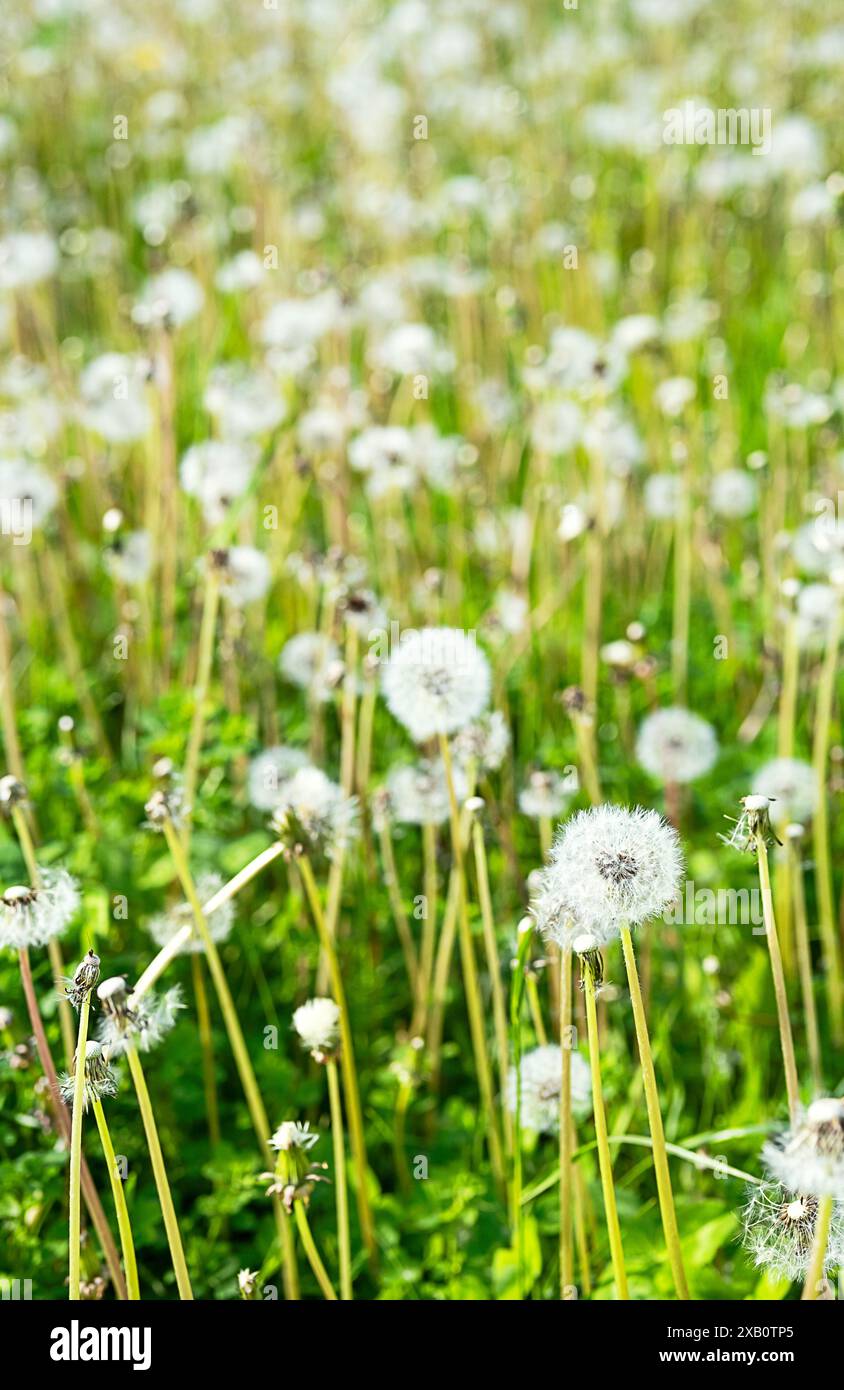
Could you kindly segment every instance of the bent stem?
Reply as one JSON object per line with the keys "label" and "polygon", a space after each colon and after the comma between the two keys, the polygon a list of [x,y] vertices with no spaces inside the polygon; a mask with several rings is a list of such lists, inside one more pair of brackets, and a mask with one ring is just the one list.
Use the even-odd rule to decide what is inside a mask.
{"label": "bent stem", "polygon": [[336,1063],[332,1058],[325,1063],[328,1083],[335,1176],[336,1207],[340,1276],[340,1301],[351,1301],[353,1297],[351,1268],[348,1200],[345,1165],[344,1132],[340,1088]]}
{"label": "bent stem", "polygon": [[819,1199],[816,1217],[812,1251],[802,1294],[801,1301],[816,1301],[823,1286],[826,1255],[833,1208],[833,1199],[829,1196],[824,1196]]}
{"label": "bent stem", "polygon": [[329,1301],[337,1301],[337,1295],[323,1264],[312,1235],[302,1201],[297,1199],[294,1203],[295,1218],[300,1237],[310,1265],[325,1298]]}
{"label": "bent stem", "polygon": [[[261,1155],[263,1158],[270,1131],[269,1123],[245,1043],[234,1003],[216,945],[210,935],[204,910],[199,899],[183,843],[171,820],[164,821],[164,834],[184,892],[191,908],[197,932],[204,945],[212,979]],[[288,1220],[276,1198],[275,1216],[280,1238],[286,1298],[292,1300],[298,1299],[298,1287],[293,1240]],[[132,998],[137,996],[140,983]]]}
{"label": "bent stem", "polygon": [[628,1301],[629,1296],[621,1233],[616,1202],[602,1085],[594,971],[590,960],[585,955],[582,959],[582,975],[586,1006],[587,1028],[592,1086],[593,1111],[606,1223],[617,1296],[619,1300]]}
{"label": "bent stem", "polygon": [[360,1098],[346,997],[334,941],[329,934],[318,889],[308,857],[303,853],[297,861],[321,947],[328,964],[333,997],[340,1010],[341,1064],[348,1116],[352,1154],[356,1169],[356,1198],[362,1236],[371,1262],[375,1261],[377,1251],[367,1183],[367,1160]]}
{"label": "bent stem", "polygon": [[146,1137],[155,1182],[180,1298],[187,1301],[193,1300],[193,1294],[182,1245],[180,1232],[170,1189],[153,1110],[142,1066],[134,1045],[130,1041],[126,1048],[126,1056],[135,1089]]}
{"label": "bent stem", "polygon": [[140,1297],[136,1258],[130,1220],[122,1180],[118,1171],[116,1158],[109,1130],[101,1101],[97,1097],[92,1105],[105,1161],[109,1174],[119,1231],[129,1300],[138,1301]]}
{"label": "bent stem", "polygon": [[621,922],[620,932],[632,1006],[646,1101],[659,1203],[667,1250],[677,1297],[682,1300],[689,1300],[689,1294],[683,1263],[655,1073],[649,1035],[629,926]]}
{"label": "bent stem", "polygon": [[800,1103],[798,1079],[783,968],[774,912],[770,880],[767,847],[762,834],[756,834],[757,859],[761,891],[766,939],[768,944],[773,981],[790,1116],[793,1122],[796,1118]]}
{"label": "bent stem", "polygon": [[80,1009],[74,1072],[74,1086],[71,1125],[70,1171],[69,1178],[69,1297],[71,1301],[80,1301],[81,1180],[81,1160],[85,1081],[85,1062],[90,1004],[90,991],[86,991]]}

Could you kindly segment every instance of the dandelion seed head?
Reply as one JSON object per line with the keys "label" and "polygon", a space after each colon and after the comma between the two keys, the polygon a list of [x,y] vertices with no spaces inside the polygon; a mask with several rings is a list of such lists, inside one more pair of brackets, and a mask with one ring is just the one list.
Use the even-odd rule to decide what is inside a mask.
{"label": "dandelion seed head", "polygon": [[338,646],[333,640],[324,634],[316,632],[302,632],[291,638],[285,643],[279,658],[279,668],[283,677],[292,684],[308,692],[313,699],[324,704],[330,700],[342,674],[343,667]]}
{"label": "dandelion seed head", "polygon": [[788,821],[805,822],[811,820],[817,807],[818,795],[817,781],[811,765],[799,759],[783,757],[772,760],[760,768],[753,781],[753,792],[766,797],[770,802],[770,817],[775,824],[782,825]]}
{"label": "dandelion seed head", "polygon": [[[389,771],[387,781],[388,804],[391,817],[398,824],[441,825],[448,821],[450,812],[449,795],[445,770],[441,759],[423,760],[414,765],[396,765]],[[453,769],[455,791],[458,802],[462,802],[468,793],[468,785],[462,767],[456,762]]]}
{"label": "dandelion seed head", "polygon": [[526,785],[519,791],[518,803],[521,813],[536,820],[544,819],[555,820],[562,816],[575,790],[568,785],[566,777],[554,771],[535,769],[530,773]]}
{"label": "dandelion seed head", "polygon": [[100,986],[97,993],[103,1008],[103,1016],[99,1029],[99,1040],[109,1057],[122,1055],[131,1044],[145,1053],[158,1045],[173,1028],[184,1003],[181,987],[177,985],[161,994],[147,993],[130,1007],[126,984],[122,977],[114,977]]}
{"label": "dandelion seed head", "polygon": [[[558,1045],[549,1044],[537,1047],[524,1054],[521,1061],[521,1121],[523,1128],[540,1133],[559,1132],[559,1113],[562,1078],[562,1051]],[[575,1114],[587,1112],[591,1104],[591,1078],[589,1065],[579,1052],[573,1050],[570,1055],[572,1109]],[[509,1111],[515,1114],[517,1101],[516,1070],[511,1068],[508,1078],[506,1100]]]}
{"label": "dandelion seed head", "polygon": [[39,868],[39,884],[37,888],[19,885],[8,888],[0,899],[0,947],[15,950],[38,947],[63,934],[78,909],[80,898],[76,880],[64,868]]}
{"label": "dandelion seed head", "polygon": [[460,628],[430,627],[404,633],[397,649],[384,668],[382,687],[389,710],[419,743],[439,734],[452,734],[463,728],[484,713],[489,700],[491,679],[487,658],[470,635]]}
{"label": "dandelion seed head", "polygon": [[[148,932],[159,947],[166,946],[176,934],[186,926],[194,926],[194,916],[190,904],[183,902],[172,906],[168,911],[154,915],[147,923]],[[229,899],[206,915],[206,922],[211,939],[218,944],[228,938],[232,928],[235,910],[233,900]],[[211,900],[223,885],[222,876],[213,872],[199,875],[196,884],[199,901],[203,904]],[[181,954],[205,953],[204,940],[194,931],[189,939],[181,948]]]}
{"label": "dandelion seed head", "polygon": [[567,949],[582,932],[590,934],[599,948],[615,938],[622,922],[634,927],[663,913],[676,896],[684,864],[678,834],[654,811],[605,805],[579,812],[560,829],[539,880],[539,887],[530,907],[541,933]]}
{"label": "dandelion seed head", "polygon": [[[116,1094],[118,1086],[116,1073],[109,1064],[101,1044],[93,1039],[86,1042],[85,1057],[85,1072],[82,1095],[83,1099],[83,1108],[86,1112],[94,1102],[109,1098]],[[61,1094],[66,1104],[72,1106],[75,1094],[75,1078],[74,1074],[64,1073],[59,1079]]]}
{"label": "dandelion seed head", "polygon": [[[806,1276],[810,1264],[818,1206],[817,1198],[811,1195],[799,1195],[778,1183],[769,1183],[751,1188],[742,1215],[742,1240],[756,1267],[766,1269],[772,1277],[798,1281]],[[824,1267],[825,1272],[839,1265],[844,1254],[844,1206],[835,1203]]]}
{"label": "dandelion seed head", "polygon": [[336,1049],[339,1040],[340,1010],[337,1004],[330,998],[316,997],[297,1008],[293,1015],[293,1025],[304,1047],[312,1053],[332,1054]]}
{"label": "dandelion seed head", "polygon": [[794,1192],[806,1193],[816,1197],[831,1196],[838,1200],[844,1199],[844,1100],[829,1097],[816,1100],[777,1141],[766,1144],[763,1149],[763,1158],[772,1176]]}
{"label": "dandelion seed head", "polygon": [[286,845],[291,848],[300,843],[311,849],[318,849],[330,858],[356,838],[358,831],[356,798],[347,796],[339,785],[330,780],[321,770],[310,765],[300,769],[286,782],[281,785],[272,820],[273,827]]}
{"label": "dandelion seed head", "polygon": [[317,1143],[320,1137],[319,1133],[311,1130],[308,1122],[302,1123],[291,1121],[285,1121],[277,1129],[268,1142],[270,1146],[277,1151],[285,1152],[295,1149],[309,1150]]}
{"label": "dandelion seed head", "polygon": [[718,741],[714,728],[706,720],[684,708],[669,707],[648,715],[640,726],[636,743],[636,757],[641,766],[656,780],[662,783],[689,783],[710,771],[718,757]]}
{"label": "dandelion seed head", "polygon": [[500,768],[509,750],[511,742],[510,731],[504,716],[500,711],[493,711],[461,729],[455,736],[452,745],[454,760],[468,767],[471,763],[478,772],[496,771]]}
{"label": "dandelion seed head", "polygon": [[252,806],[261,811],[270,812],[278,805],[280,788],[296,772],[308,763],[307,754],[302,750],[283,745],[276,745],[262,751],[251,760],[248,775],[248,797]]}

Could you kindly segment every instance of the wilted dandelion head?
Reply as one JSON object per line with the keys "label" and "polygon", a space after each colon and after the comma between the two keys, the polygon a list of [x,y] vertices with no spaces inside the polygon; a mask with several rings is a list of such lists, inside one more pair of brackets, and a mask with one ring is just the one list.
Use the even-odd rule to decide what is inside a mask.
{"label": "wilted dandelion head", "polygon": [[291,1121],[285,1121],[277,1129],[268,1141],[271,1148],[279,1152],[287,1152],[294,1149],[309,1150],[320,1138],[318,1131],[311,1131],[308,1122],[302,1123]]}
{"label": "wilted dandelion head", "polygon": [[437,735],[455,733],[480,716],[486,708],[490,692],[490,671],[487,659],[470,635],[460,628],[430,627],[404,633],[396,650],[385,666],[382,681],[383,692],[389,709],[418,743]]}
{"label": "wilted dandelion head", "polygon": [[[540,1133],[559,1132],[559,1113],[562,1078],[562,1050],[557,1044],[539,1045],[521,1058],[521,1127]],[[591,1078],[589,1065],[579,1052],[573,1050],[570,1055],[572,1108],[574,1113],[585,1113],[591,1105]],[[507,1087],[507,1106],[511,1113],[515,1113],[517,1102],[517,1080],[515,1068],[510,1069]]]}
{"label": "wilted dandelion head", "polygon": [[[749,1190],[748,1200],[742,1215],[742,1240],[756,1267],[764,1268],[774,1277],[796,1281],[804,1278],[808,1270],[812,1251],[818,1204],[816,1196],[798,1194],[777,1183],[755,1186]],[[835,1203],[824,1267],[825,1271],[840,1264],[844,1253],[844,1206]]]}
{"label": "wilted dandelion head", "polygon": [[[194,923],[193,911],[188,903],[183,902],[175,905],[166,912],[153,916],[147,924],[147,929],[158,946],[163,947],[184,927]],[[218,943],[224,941],[230,933],[234,919],[234,903],[230,898],[205,917],[212,940]],[[208,873],[199,876],[196,886],[200,903],[209,902],[223,885],[223,878],[217,873]],[[203,953],[205,949],[204,941],[195,932],[181,949],[181,953]]]}
{"label": "wilted dandelion head", "polygon": [[357,799],[347,796],[339,785],[330,780],[321,770],[309,765],[302,768],[280,787],[272,821],[273,828],[286,846],[291,849],[300,844],[307,850],[318,850],[331,858],[357,836]]}
{"label": "wilted dandelion head", "polygon": [[765,1144],[763,1158],[771,1174],[789,1189],[817,1197],[832,1196],[839,1200],[844,1199],[844,1100],[829,1097],[815,1100],[792,1127],[778,1141]]}
{"label": "wilted dandelion head", "polygon": [[604,805],[578,813],[560,829],[540,878],[539,889],[530,907],[541,933],[568,949],[583,933],[592,938],[594,950],[613,940],[623,922],[634,927],[664,912],[676,895],[684,863],[677,833],[654,811]]}
{"label": "wilted dandelion head", "polygon": [[78,1010],[99,979],[100,969],[100,958],[90,949],[73,974],[63,981],[65,996]]}
{"label": "wilted dandelion head", "polygon": [[636,745],[636,757],[642,767],[655,779],[662,783],[688,783],[706,774],[713,767],[718,755],[718,741],[714,728],[706,720],[684,708],[670,707],[649,714],[640,725]]}
{"label": "wilted dandelion head", "polygon": [[790,821],[805,822],[811,819],[817,807],[818,797],[817,779],[811,765],[799,759],[783,757],[771,760],[760,769],[753,781],[753,793],[769,798],[769,817],[776,825],[783,825]]}
{"label": "wilted dandelion head", "polygon": [[39,868],[39,887],[19,886],[8,887],[0,900],[0,947],[16,950],[41,946],[64,932],[72,919],[79,905],[79,894],[76,882],[68,872],[60,868]]}
{"label": "wilted dandelion head", "polygon": [[452,750],[455,760],[467,767],[471,765],[479,772],[495,771],[500,768],[509,750],[511,742],[510,731],[504,716],[500,711],[492,711],[460,730],[453,739]]}
{"label": "wilted dandelion head", "polygon": [[519,810],[528,817],[539,820],[543,819],[554,820],[562,816],[575,790],[568,785],[565,776],[550,770],[535,769],[529,774],[527,782],[518,795]]}
{"label": "wilted dandelion head", "polygon": [[[85,1074],[83,1088],[83,1108],[86,1112],[93,1103],[115,1095],[117,1090],[117,1079],[114,1071],[109,1064],[102,1045],[93,1039],[86,1042],[85,1059]],[[72,1107],[75,1091],[75,1075],[64,1073],[60,1079],[60,1090],[65,1103]]]}
{"label": "wilted dandelion head", "polygon": [[271,581],[271,566],[267,554],[251,546],[239,545],[212,552],[209,562],[219,574],[222,592],[232,606],[239,608],[266,597]]}
{"label": "wilted dandelion head", "polygon": [[177,985],[160,995],[149,993],[130,1005],[125,980],[121,977],[114,977],[102,983],[97,992],[103,1011],[98,1038],[109,1056],[120,1056],[131,1046],[145,1052],[156,1046],[174,1026],[179,1010],[184,1007],[181,988]]}
{"label": "wilted dandelion head", "polygon": [[[387,786],[389,812],[393,820],[399,824],[440,825],[448,820],[450,811],[448,787],[443,762],[439,760],[421,760],[418,764],[393,766],[388,775]],[[462,802],[468,794],[468,785],[462,768],[456,763],[454,769],[454,784],[458,802]]]}
{"label": "wilted dandelion head", "polygon": [[248,777],[248,794],[250,802],[257,810],[271,812],[278,805],[280,789],[294,774],[308,763],[307,754],[302,750],[282,745],[277,745],[266,749],[254,757],[250,763]]}
{"label": "wilted dandelion head", "polygon": [[339,1038],[340,1010],[337,1004],[330,998],[316,997],[297,1008],[293,1015],[293,1025],[304,1047],[316,1056],[333,1054],[337,1048]]}
{"label": "wilted dandelion head", "polygon": [[0,779],[0,814],[10,816],[13,808],[26,802],[28,794],[24,783],[15,777],[7,774]]}
{"label": "wilted dandelion head", "polygon": [[159,788],[154,792],[145,805],[146,819],[143,826],[158,833],[163,833],[165,824],[170,823],[176,828],[182,827],[187,809],[185,805],[183,792],[179,780],[174,776],[166,788]]}

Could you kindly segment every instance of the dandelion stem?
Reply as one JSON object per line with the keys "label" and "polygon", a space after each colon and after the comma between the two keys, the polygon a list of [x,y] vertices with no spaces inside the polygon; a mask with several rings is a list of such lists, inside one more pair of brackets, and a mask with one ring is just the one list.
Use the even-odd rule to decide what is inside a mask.
{"label": "dandelion stem", "polygon": [[592,1099],[601,1181],[611,1258],[618,1300],[627,1301],[629,1297],[621,1234],[616,1202],[602,1085],[599,1037],[594,974],[589,960],[584,957],[582,963],[592,1086]]}
{"label": "dandelion stem", "polygon": [[520,927],[518,951],[513,971],[509,1003],[510,1029],[515,1085],[515,1103],[513,1121],[513,1151],[511,1205],[511,1224],[517,1260],[519,1298],[522,1296],[523,1276],[522,1150],[521,1136],[522,1086],[522,1047],[521,1010],[531,943],[532,929],[530,919],[526,919],[524,926]]}
{"label": "dandelion stem", "polygon": [[824,1270],[834,1201],[830,1195],[819,1198],[815,1224],[812,1251],[802,1294],[802,1301],[816,1301],[823,1286]]}
{"label": "dandelion stem", "polygon": [[295,1219],[299,1233],[308,1261],[326,1300],[331,1301],[337,1301],[337,1295],[326,1271],[316,1246],[307,1218],[302,1201],[297,1199],[294,1203]]}
{"label": "dandelion stem", "polygon": [[155,1182],[180,1298],[189,1301],[193,1299],[193,1294],[182,1245],[180,1232],[168,1180],[152,1106],[143,1069],[134,1044],[127,1042],[126,1056],[136,1093],[146,1137]]}
{"label": "dandelion stem", "polygon": [[198,1029],[202,1056],[203,1078],[206,1112],[210,1140],[212,1145],[218,1144],[220,1139],[219,1111],[214,1061],[210,1011],[200,955],[194,951],[191,955],[192,979],[197,1012]]}
{"label": "dandelion stem", "polygon": [[425,907],[422,929],[418,977],[417,1004],[411,1028],[413,1034],[423,1034],[426,1026],[430,1001],[436,942],[436,933],[438,882],[436,855],[436,829],[434,825],[425,823],[422,827],[423,861],[423,879]]}
{"label": "dandelion stem", "polygon": [[559,1112],[560,1212],[559,1216],[560,1274],[560,1297],[563,1301],[570,1298],[574,1283],[572,1207],[571,1089],[571,1067],[572,959],[570,949],[560,951],[560,991],[559,1030],[561,1057],[561,1078]]}
{"label": "dandelion stem", "polygon": [[[187,818],[192,816],[206,716],[206,704],[213,661],[214,641],[220,593],[220,576],[217,567],[209,561],[206,569],[204,597],[200,631],[197,673],[194,691],[194,707],[186,755],[184,779],[184,794]],[[185,826],[185,839],[189,840],[190,818]]]}
{"label": "dandelion stem", "polygon": [[757,859],[762,897],[763,916],[773,979],[789,1109],[792,1121],[796,1118],[800,1103],[798,1079],[788,1005],[787,994],[773,905],[767,850],[763,834],[756,834]]}
{"label": "dandelion stem", "polygon": [[69,1297],[71,1301],[80,1301],[81,1180],[82,1129],[83,1125],[85,1084],[85,1063],[90,1003],[90,991],[86,990],[80,1007],[78,1032],[74,1071],[74,1084],[71,1130],[69,1189]]}
{"label": "dandelion stem", "polygon": [[347,1002],[335,944],[328,931],[318,889],[308,857],[303,854],[297,860],[320,944],[327,960],[334,999],[340,1010],[341,1052],[341,1064],[347,1107],[351,1147],[356,1169],[356,1198],[362,1235],[370,1260],[376,1259],[376,1245],[367,1184],[367,1160],[361,1107]]}
{"label": "dandelion stem", "polygon": [[[500,963],[495,931],[486,852],[483,829],[479,821],[475,820],[472,829],[476,873],[487,967],[490,979],[499,1079],[499,1092],[502,1098],[506,1087],[509,1064],[508,1030]],[[502,1106],[504,1121],[504,1131],[508,1152],[512,1152],[513,1137],[509,1111],[506,1106]]]}
{"label": "dandelion stem", "polygon": [[383,865],[383,872],[393,917],[403,956],[412,998],[417,1001],[420,987],[416,949],[399,889],[397,871],[388,821],[385,817],[380,817],[378,835]]}
{"label": "dandelion stem", "polygon": [[676,1292],[679,1299],[688,1301],[689,1295],[683,1263],[655,1073],[647,1024],[631,935],[628,925],[621,922],[620,932],[630,992],[653,1150],[653,1157],[663,1229]]}
{"label": "dandelion stem", "polygon": [[[64,1142],[69,1148],[71,1141],[71,1121],[60,1093],[57,1075],[36,996],[27,949],[23,948],[18,952],[21,977],[30,1023],[34,1034],[41,1067],[47,1081],[56,1119]],[[81,1159],[81,1188],[93,1224],[97,1232],[118,1298],[122,1300],[126,1298],[126,1286],[116,1247],[84,1155]]]}
{"label": "dandelion stem", "polygon": [[[263,1157],[270,1132],[269,1123],[243,1036],[236,1009],[217,948],[210,934],[205,913],[200,903],[183,842],[169,817],[164,822],[164,834],[184,892],[192,910],[195,926],[203,943],[212,978],[260,1152]],[[298,1299],[298,1285],[292,1236],[287,1219],[278,1204],[275,1215],[280,1238],[286,1296],[290,1300]]]}
{"label": "dandelion stem", "polygon": [[790,839],[787,851],[790,857],[790,876],[793,892],[793,913],[797,954],[803,1006],[806,1022],[807,1043],[813,1087],[816,1094],[821,1093],[823,1084],[820,1039],[813,980],[802,862],[799,846],[796,841]]}
{"label": "dandelion stem", "polygon": [[[41,883],[33,837],[25,813],[18,804],[12,807],[12,819],[31,886],[37,889]],[[59,1002],[59,1018],[67,1069],[72,1070],[74,1050],[75,1034],[72,1009],[67,999],[61,995]],[[54,978],[57,982],[64,977],[65,969],[60,943],[56,937],[52,937],[47,945],[50,963]]]}
{"label": "dandelion stem", "polygon": [[458,929],[469,1023],[479,1087],[486,1120],[491,1163],[496,1182],[501,1188],[505,1187],[502,1150],[496,1123],[492,1077],[487,1048],[482,1005],[468,914],[465,871],[459,809],[455,791],[451,753],[447,738],[441,733],[438,738],[446,776],[449,796],[452,849],[455,864]]}
{"label": "dandelion stem", "polygon": [[329,1096],[335,1178],[336,1208],[340,1275],[340,1297],[342,1301],[349,1301],[353,1299],[352,1285],[348,1201],[345,1162],[344,1133],[340,1088],[336,1063],[332,1058],[326,1062],[326,1068]]}
{"label": "dandelion stem", "polygon": [[94,1098],[92,1105],[105,1161],[108,1169],[121,1243],[129,1300],[138,1301],[140,1297],[136,1258],[131,1226],[122,1180],[118,1171],[116,1158],[102,1103],[98,1098]]}
{"label": "dandelion stem", "polygon": [[844,987],[840,947],[836,932],[830,847],[829,815],[827,793],[827,765],[837,665],[837,655],[841,639],[843,603],[833,604],[816,701],[813,746],[813,764],[817,787],[817,805],[813,821],[813,836],[816,890],[819,918],[819,927],[828,984],[829,1020],[831,1034],[838,1047],[844,1040]]}

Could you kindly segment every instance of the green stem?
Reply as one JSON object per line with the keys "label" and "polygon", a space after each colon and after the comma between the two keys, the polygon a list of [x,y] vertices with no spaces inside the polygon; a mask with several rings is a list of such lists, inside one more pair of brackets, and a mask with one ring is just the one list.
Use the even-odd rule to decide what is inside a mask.
{"label": "green stem", "polygon": [[[478,892],[480,906],[485,954],[491,989],[499,1079],[499,1092],[503,1100],[506,1089],[509,1066],[509,1055],[507,1021],[501,972],[494,922],[487,861],[483,829],[479,821],[475,820],[472,830]],[[504,1130],[508,1152],[512,1152],[512,1128],[509,1109],[503,1104]]]}
{"label": "green stem", "polygon": [[824,1268],[833,1208],[833,1199],[829,1195],[819,1198],[812,1251],[802,1294],[802,1301],[816,1301],[824,1283]]}
{"label": "green stem", "polygon": [[184,789],[185,804],[188,818],[185,829],[185,837],[188,841],[198,774],[198,766],[203,738],[206,714],[206,704],[213,661],[214,643],[220,591],[220,576],[211,559],[206,561],[207,569],[200,633],[196,684],[194,690],[194,708],[185,762]]}
{"label": "green stem", "polygon": [[340,1296],[342,1301],[351,1301],[353,1297],[352,1286],[348,1202],[345,1163],[344,1134],[339,1082],[336,1063],[333,1059],[326,1062],[330,1107],[335,1180],[336,1204],[340,1275]]}
{"label": "green stem", "polygon": [[189,1301],[193,1299],[193,1294],[182,1245],[180,1232],[170,1189],[153,1110],[142,1066],[134,1045],[129,1043],[126,1049],[126,1056],[136,1093],[146,1137],[155,1182],[180,1298]]}
{"label": "green stem", "polygon": [[[38,889],[40,883],[40,876],[33,837],[25,814],[20,806],[12,806],[12,819],[32,888]],[[65,997],[61,997],[59,1004],[59,1017],[62,1036],[63,1048],[68,1069],[72,1070],[73,1062],[75,1032],[71,1005]],[[65,970],[61,947],[57,938],[53,937],[48,943],[48,953],[52,970],[56,981],[64,977]]]}
{"label": "green stem", "polygon": [[844,617],[844,603],[835,604],[832,612],[816,700],[813,746],[813,760],[817,789],[817,805],[813,821],[813,836],[816,890],[819,918],[819,927],[828,984],[829,1024],[833,1040],[839,1048],[844,1040],[844,984],[839,943],[836,931],[831,859],[827,783],[827,766],[838,654]]}
{"label": "green stem", "polygon": [[521,1010],[526,976],[525,972],[530,953],[532,933],[531,919],[525,919],[524,925],[520,927],[517,958],[512,978],[510,997],[510,1032],[515,1082],[515,1110],[513,1120],[513,1149],[511,1211],[511,1223],[517,1259],[519,1298],[522,1296],[523,1276],[522,1149],[521,1137],[522,1133],[521,1118],[522,1084],[521,1070],[522,1050]]}
{"label": "green stem", "polygon": [[97,1125],[104,1157],[109,1174],[121,1243],[129,1300],[136,1301],[140,1299],[136,1257],[129,1215],[122,1180],[118,1172],[116,1158],[102,1103],[99,1099],[94,1099],[92,1107]]}
{"label": "green stem", "polygon": [[773,979],[789,1109],[792,1122],[796,1118],[800,1104],[798,1077],[788,1007],[787,994],[773,905],[767,850],[763,835],[756,836],[757,859],[762,897],[763,916]]}
{"label": "green stem", "polygon": [[375,1261],[377,1251],[367,1183],[368,1170],[361,1105],[347,1002],[334,941],[329,934],[318,889],[308,857],[303,854],[297,861],[322,950],[328,963],[333,997],[340,1010],[341,1052],[341,1067],[346,1098],[351,1148],[356,1170],[356,1198],[362,1235],[370,1260]]}
{"label": "green stem", "polygon": [[793,913],[797,953],[802,999],[806,1022],[807,1045],[814,1093],[821,1094],[823,1087],[821,1051],[817,1012],[815,1000],[802,863],[800,850],[795,840],[790,840],[787,851],[790,857],[791,867],[790,877],[793,890]]}
{"label": "green stem", "polygon": [[621,1234],[616,1202],[602,1085],[594,975],[588,960],[583,960],[583,975],[592,1084],[593,1110],[606,1222],[617,1295],[618,1299],[626,1301],[629,1297]]}
{"label": "green stem", "polygon": [[560,1211],[559,1218],[560,1270],[560,1300],[569,1300],[574,1283],[572,1207],[571,1060],[571,1022],[572,988],[571,950],[561,950],[560,955],[560,991],[559,1032],[561,1056],[561,1080],[559,1110]]}
{"label": "green stem", "polygon": [[90,991],[86,991],[80,1008],[74,1072],[74,1087],[71,1126],[70,1170],[69,1181],[69,1297],[71,1301],[79,1301],[81,1297],[80,1288],[81,1192],[81,1163],[85,1076],[85,1061],[90,1005]]}
{"label": "green stem", "polygon": [[689,1294],[683,1263],[658,1093],[648,1030],[630,930],[626,924],[621,923],[620,932],[630,992],[653,1150],[653,1157],[660,1209],[667,1250],[678,1299],[689,1300]]}
{"label": "green stem", "polygon": [[295,1220],[309,1263],[326,1300],[337,1301],[337,1296],[322,1261],[313,1238],[302,1201],[297,1199],[294,1203]]}
{"label": "green stem", "polygon": [[[171,821],[165,820],[164,833],[184,892],[192,910],[195,926],[204,945],[210,971],[261,1155],[264,1156],[270,1133],[269,1123],[243,1036],[236,1009],[216,945],[210,935],[204,910],[200,902],[183,843]],[[286,1297],[291,1300],[299,1298],[293,1241],[287,1218],[277,1203],[275,1215],[280,1238]]]}

